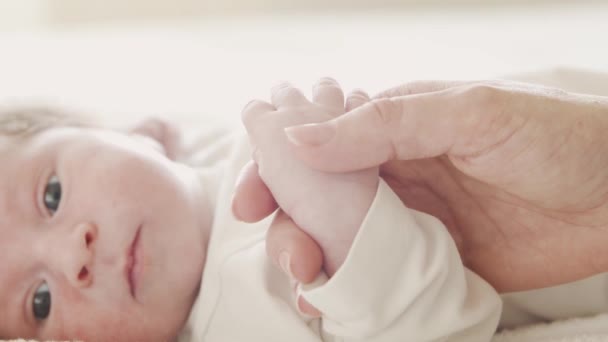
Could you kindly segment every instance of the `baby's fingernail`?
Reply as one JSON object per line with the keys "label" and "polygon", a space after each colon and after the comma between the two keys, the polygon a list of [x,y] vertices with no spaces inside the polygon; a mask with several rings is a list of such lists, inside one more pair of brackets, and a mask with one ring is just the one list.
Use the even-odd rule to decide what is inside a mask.
{"label": "baby's fingernail", "polygon": [[231,206],[232,212],[235,218],[239,221],[244,221],[243,218],[243,217],[240,211],[240,207],[234,197],[233,196]]}
{"label": "baby's fingernail", "polygon": [[294,126],[285,128],[285,132],[289,140],[294,144],[298,146],[308,145],[309,146],[316,146],[325,144],[335,136],[335,128],[333,124],[327,123],[322,123],[320,124],[307,124],[298,126]]}
{"label": "baby's fingernail", "polygon": [[317,318],[321,317],[321,312],[313,306],[306,301],[300,294],[297,298],[296,302],[297,308],[300,313],[310,317],[311,318]]}
{"label": "baby's fingernail", "polygon": [[288,252],[284,251],[282,251],[279,255],[279,263],[282,269],[290,278],[294,279],[293,275],[291,271],[290,260],[290,256]]}
{"label": "baby's fingernail", "polygon": [[[241,208],[237,199],[236,193],[234,193],[231,202],[231,207],[234,217],[239,221],[244,221]],[[235,182],[234,189],[238,189],[243,180],[245,174],[242,169],[239,173],[236,181]],[[242,197],[241,195],[239,198]]]}

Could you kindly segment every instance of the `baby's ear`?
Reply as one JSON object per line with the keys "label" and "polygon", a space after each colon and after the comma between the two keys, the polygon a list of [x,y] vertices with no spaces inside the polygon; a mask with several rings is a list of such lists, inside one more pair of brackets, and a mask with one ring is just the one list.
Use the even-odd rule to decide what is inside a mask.
{"label": "baby's ear", "polygon": [[145,119],[133,127],[130,131],[131,134],[147,140],[154,145],[157,149],[171,160],[176,160],[180,151],[181,143],[181,134],[177,125],[165,119],[153,117],[151,118]]}

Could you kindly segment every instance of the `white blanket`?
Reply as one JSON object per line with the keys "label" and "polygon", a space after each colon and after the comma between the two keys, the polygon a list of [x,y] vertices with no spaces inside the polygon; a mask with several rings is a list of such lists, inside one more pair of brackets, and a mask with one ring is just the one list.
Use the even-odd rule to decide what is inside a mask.
{"label": "white blanket", "polygon": [[517,329],[504,331],[498,334],[493,338],[492,342],[593,342],[608,341],[608,314],[604,314],[586,318],[576,318],[544,324],[539,324],[523,327]]}

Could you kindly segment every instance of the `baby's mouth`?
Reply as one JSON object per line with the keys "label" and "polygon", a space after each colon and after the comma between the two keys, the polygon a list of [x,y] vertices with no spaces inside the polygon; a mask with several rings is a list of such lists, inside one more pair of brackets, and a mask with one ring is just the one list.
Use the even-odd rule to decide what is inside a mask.
{"label": "baby's mouth", "polygon": [[140,240],[141,226],[139,226],[135,234],[134,238],[127,251],[125,272],[129,287],[131,295],[137,301],[136,293],[139,277],[141,272],[140,265],[140,261],[138,257],[138,253],[140,245]]}

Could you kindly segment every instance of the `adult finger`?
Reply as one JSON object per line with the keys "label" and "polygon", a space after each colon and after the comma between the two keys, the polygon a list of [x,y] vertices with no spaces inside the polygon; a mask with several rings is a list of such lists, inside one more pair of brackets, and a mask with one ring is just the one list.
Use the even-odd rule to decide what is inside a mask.
{"label": "adult finger", "polygon": [[250,161],[241,171],[236,184],[235,191],[232,201],[232,211],[236,218],[245,222],[256,222],[266,217],[276,210],[278,206],[270,191],[260,177],[258,172],[258,168],[256,162]]}
{"label": "adult finger", "polygon": [[356,89],[352,91],[351,92],[347,97],[345,105],[345,111],[348,112],[363,105],[364,104],[370,101],[370,98],[368,94],[364,91],[360,89]]}
{"label": "adult finger", "polygon": [[312,94],[312,101],[317,104],[329,107],[335,110],[338,115],[344,113],[344,95],[342,90],[339,84],[334,79],[325,77],[320,79],[313,87]]}
{"label": "adult finger", "polygon": [[275,265],[292,278],[305,284],[313,281],[321,271],[323,263],[323,255],[321,249],[314,240],[297,226],[283,211],[279,211],[275,217],[267,233],[266,246],[267,254]]}
{"label": "adult finger", "polygon": [[481,81],[464,81],[428,80],[421,80],[405,83],[400,85],[383,91],[373,96],[372,99],[390,98],[418,94],[441,91],[450,88],[473,84],[483,82]]}
{"label": "adult finger", "polygon": [[389,98],[412,95],[435,92],[458,87],[468,86],[472,87],[476,85],[481,86],[488,86],[496,88],[509,89],[513,90],[518,89],[525,92],[533,92],[550,95],[561,91],[553,87],[539,85],[521,82],[498,80],[477,80],[473,81],[451,80],[421,80],[410,82],[385,90],[373,96],[372,99],[376,99]]}
{"label": "adult finger", "polygon": [[[509,127],[490,126],[504,107],[504,90],[490,86],[466,85],[435,92],[391,98],[376,99],[342,116],[324,123],[303,125],[286,128],[285,131],[297,156],[314,168],[325,171],[344,172],[376,166],[393,159],[418,159],[432,157],[448,153],[465,156],[481,151],[491,143],[504,139]],[[485,138],[491,137],[485,129],[489,127],[493,129],[500,129],[497,134],[483,143],[467,144],[483,133]]]}
{"label": "adult finger", "polygon": [[285,106],[296,106],[308,103],[308,101],[299,89],[293,87],[290,83],[286,82],[282,82],[275,86],[271,90],[271,101],[274,106],[278,109]]}

